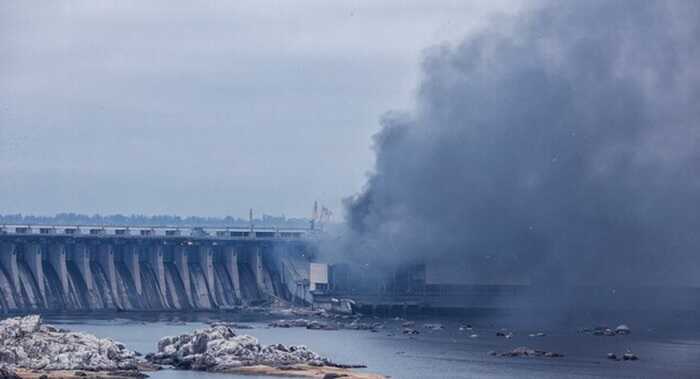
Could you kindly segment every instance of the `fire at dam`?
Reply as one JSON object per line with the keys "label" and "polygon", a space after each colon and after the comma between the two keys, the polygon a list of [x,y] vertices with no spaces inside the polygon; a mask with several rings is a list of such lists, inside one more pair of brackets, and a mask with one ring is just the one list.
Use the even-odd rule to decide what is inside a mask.
{"label": "fire at dam", "polygon": [[309,257],[314,253],[303,231],[255,230],[231,230],[205,231],[200,229],[185,233],[178,229],[96,229],[11,227],[0,232],[0,309],[4,312],[39,310],[55,311],[86,310],[211,310],[231,308],[238,305],[253,304],[276,298],[302,302],[308,301],[303,279],[308,278]]}

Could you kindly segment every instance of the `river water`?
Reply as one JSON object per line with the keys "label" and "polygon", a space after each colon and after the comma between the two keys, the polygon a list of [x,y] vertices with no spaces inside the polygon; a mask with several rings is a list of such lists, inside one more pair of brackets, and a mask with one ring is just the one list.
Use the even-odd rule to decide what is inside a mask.
{"label": "river water", "polygon": [[[695,326],[689,327],[656,329],[642,325],[631,325],[633,333],[627,336],[606,337],[581,334],[569,325],[550,329],[529,329],[519,326],[511,340],[496,336],[496,331],[504,324],[496,325],[488,320],[474,320],[472,331],[458,329],[466,320],[433,318],[418,319],[416,325],[420,335],[408,336],[400,333],[401,320],[385,319],[386,327],[378,332],[345,330],[329,331],[271,328],[259,316],[201,313],[189,315],[163,314],[120,314],[113,315],[48,315],[44,317],[47,322],[67,329],[92,333],[101,337],[108,337],[124,343],[128,348],[144,353],[155,351],[157,342],[163,336],[182,334],[205,326],[212,321],[234,321],[244,323],[252,327],[238,332],[255,336],[263,343],[303,344],[337,362],[368,365],[367,371],[404,379],[441,378],[522,378],[651,377],[700,378],[700,329]],[[488,351],[507,351],[519,346],[524,346],[566,354],[561,358],[503,358],[489,355]],[[254,378],[251,376],[165,370],[148,374],[153,378],[196,379],[211,379]],[[608,352],[623,353],[630,348],[641,358],[637,361],[612,361],[605,358]],[[431,330],[421,327],[425,322],[441,322],[444,326],[444,330]],[[529,333],[546,332],[546,337],[530,337]],[[470,334],[478,334],[479,338],[472,338]]]}

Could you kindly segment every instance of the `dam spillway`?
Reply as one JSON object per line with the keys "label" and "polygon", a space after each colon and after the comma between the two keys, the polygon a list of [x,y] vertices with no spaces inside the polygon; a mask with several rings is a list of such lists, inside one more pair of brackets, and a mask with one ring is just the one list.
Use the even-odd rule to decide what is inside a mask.
{"label": "dam spillway", "polygon": [[308,278],[309,257],[313,254],[313,247],[304,231],[264,230],[205,230],[197,228],[185,233],[178,229],[143,228],[136,230],[125,228],[95,228],[84,231],[79,228],[31,227],[0,228],[0,312],[27,311],[122,310],[216,310],[257,303],[276,298],[291,301],[309,301],[304,283]]}

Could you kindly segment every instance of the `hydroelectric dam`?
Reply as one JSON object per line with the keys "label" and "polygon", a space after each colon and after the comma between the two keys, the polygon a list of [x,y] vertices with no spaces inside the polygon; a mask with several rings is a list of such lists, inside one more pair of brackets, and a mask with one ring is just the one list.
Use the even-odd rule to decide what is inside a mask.
{"label": "hydroelectric dam", "polygon": [[17,225],[0,227],[0,312],[30,311],[123,310],[145,311],[150,310],[217,310],[278,299],[300,302],[309,302],[308,287],[309,262],[314,253],[313,232],[307,229],[221,228],[113,227],[36,226]]}

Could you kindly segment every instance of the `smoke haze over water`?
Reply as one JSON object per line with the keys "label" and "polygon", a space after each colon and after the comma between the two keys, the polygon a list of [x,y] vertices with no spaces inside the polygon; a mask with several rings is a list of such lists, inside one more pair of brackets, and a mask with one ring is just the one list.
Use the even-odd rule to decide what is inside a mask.
{"label": "smoke haze over water", "polygon": [[347,219],[350,229],[345,248],[359,260],[372,259],[384,264],[410,263],[418,261],[445,262],[459,268],[459,274],[465,282],[590,283],[625,285],[700,284],[700,127],[700,3],[693,1],[575,1],[555,2],[512,18],[498,18],[480,33],[469,36],[457,46],[435,46],[426,51],[423,67],[424,76],[417,95],[417,109],[407,113],[388,113],[382,121],[382,130],[375,136],[376,166],[363,192],[347,200]]}

